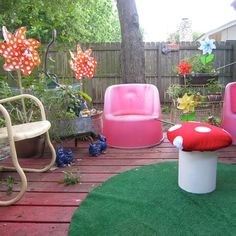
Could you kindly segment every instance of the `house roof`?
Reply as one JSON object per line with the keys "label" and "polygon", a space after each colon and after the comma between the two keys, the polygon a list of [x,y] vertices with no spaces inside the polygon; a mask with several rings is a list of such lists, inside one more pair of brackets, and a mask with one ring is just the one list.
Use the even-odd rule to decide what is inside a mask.
{"label": "house roof", "polygon": [[234,0],[231,4],[232,8],[233,6],[236,11],[236,0]]}
{"label": "house roof", "polygon": [[[198,38],[198,40],[204,38],[208,36],[224,30],[233,26],[236,25],[236,20],[232,20],[234,21],[231,21],[221,26],[206,33],[205,33]],[[235,1],[235,8],[236,6],[236,0]]]}

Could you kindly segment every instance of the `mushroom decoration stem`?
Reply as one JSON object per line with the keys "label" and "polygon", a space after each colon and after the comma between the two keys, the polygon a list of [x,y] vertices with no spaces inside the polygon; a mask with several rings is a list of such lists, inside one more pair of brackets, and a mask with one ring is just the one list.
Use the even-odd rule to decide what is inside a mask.
{"label": "mushroom decoration stem", "polygon": [[221,128],[211,125],[198,122],[183,122],[171,127],[167,132],[167,137],[172,144],[176,146],[179,150],[179,158],[178,181],[179,187],[188,192],[200,194],[208,193],[214,191],[216,186],[217,153],[216,152],[218,149],[226,147],[232,144],[232,137],[228,132]]}

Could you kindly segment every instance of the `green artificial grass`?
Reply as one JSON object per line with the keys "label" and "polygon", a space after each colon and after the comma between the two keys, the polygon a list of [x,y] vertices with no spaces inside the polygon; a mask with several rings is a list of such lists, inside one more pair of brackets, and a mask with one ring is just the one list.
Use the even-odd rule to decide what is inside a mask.
{"label": "green artificial grass", "polygon": [[88,196],[82,203],[79,209],[76,210],[72,218],[69,233],[70,236],[110,236],[119,235],[146,236],[153,235],[176,236],[195,235],[193,236],[210,235],[214,236],[223,235],[236,235],[236,165],[218,164],[217,175],[217,183],[216,190],[212,193],[200,195],[188,193],[182,190],[178,186],[178,167],[176,162],[166,162],[138,168],[125,172],[110,179],[90,192]]}

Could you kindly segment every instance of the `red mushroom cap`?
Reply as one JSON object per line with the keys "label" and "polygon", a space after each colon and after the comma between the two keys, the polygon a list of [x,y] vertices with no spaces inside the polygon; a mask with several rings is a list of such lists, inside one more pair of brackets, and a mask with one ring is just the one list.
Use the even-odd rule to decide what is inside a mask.
{"label": "red mushroom cap", "polygon": [[221,128],[211,125],[198,122],[183,122],[171,127],[167,132],[167,137],[170,142],[174,145],[181,150],[186,151],[214,151],[221,148],[226,147],[232,144],[232,136],[228,132]]}

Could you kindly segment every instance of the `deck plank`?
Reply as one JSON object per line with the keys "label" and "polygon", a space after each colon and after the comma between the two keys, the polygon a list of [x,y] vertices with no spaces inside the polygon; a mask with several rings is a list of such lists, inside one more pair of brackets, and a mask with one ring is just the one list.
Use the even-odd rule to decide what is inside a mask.
{"label": "deck plank", "polygon": [[72,215],[77,208],[78,207],[64,206],[33,206],[29,205],[21,206],[15,205],[10,207],[1,207],[0,222],[26,222],[31,223],[29,222],[40,223],[69,223]]}
{"label": "deck plank", "polygon": [[6,223],[0,223],[0,231],[2,236],[42,236],[46,235],[55,236],[63,236],[68,235],[69,223],[59,223],[61,224],[55,223],[23,223],[15,222],[17,223],[8,222]]}

